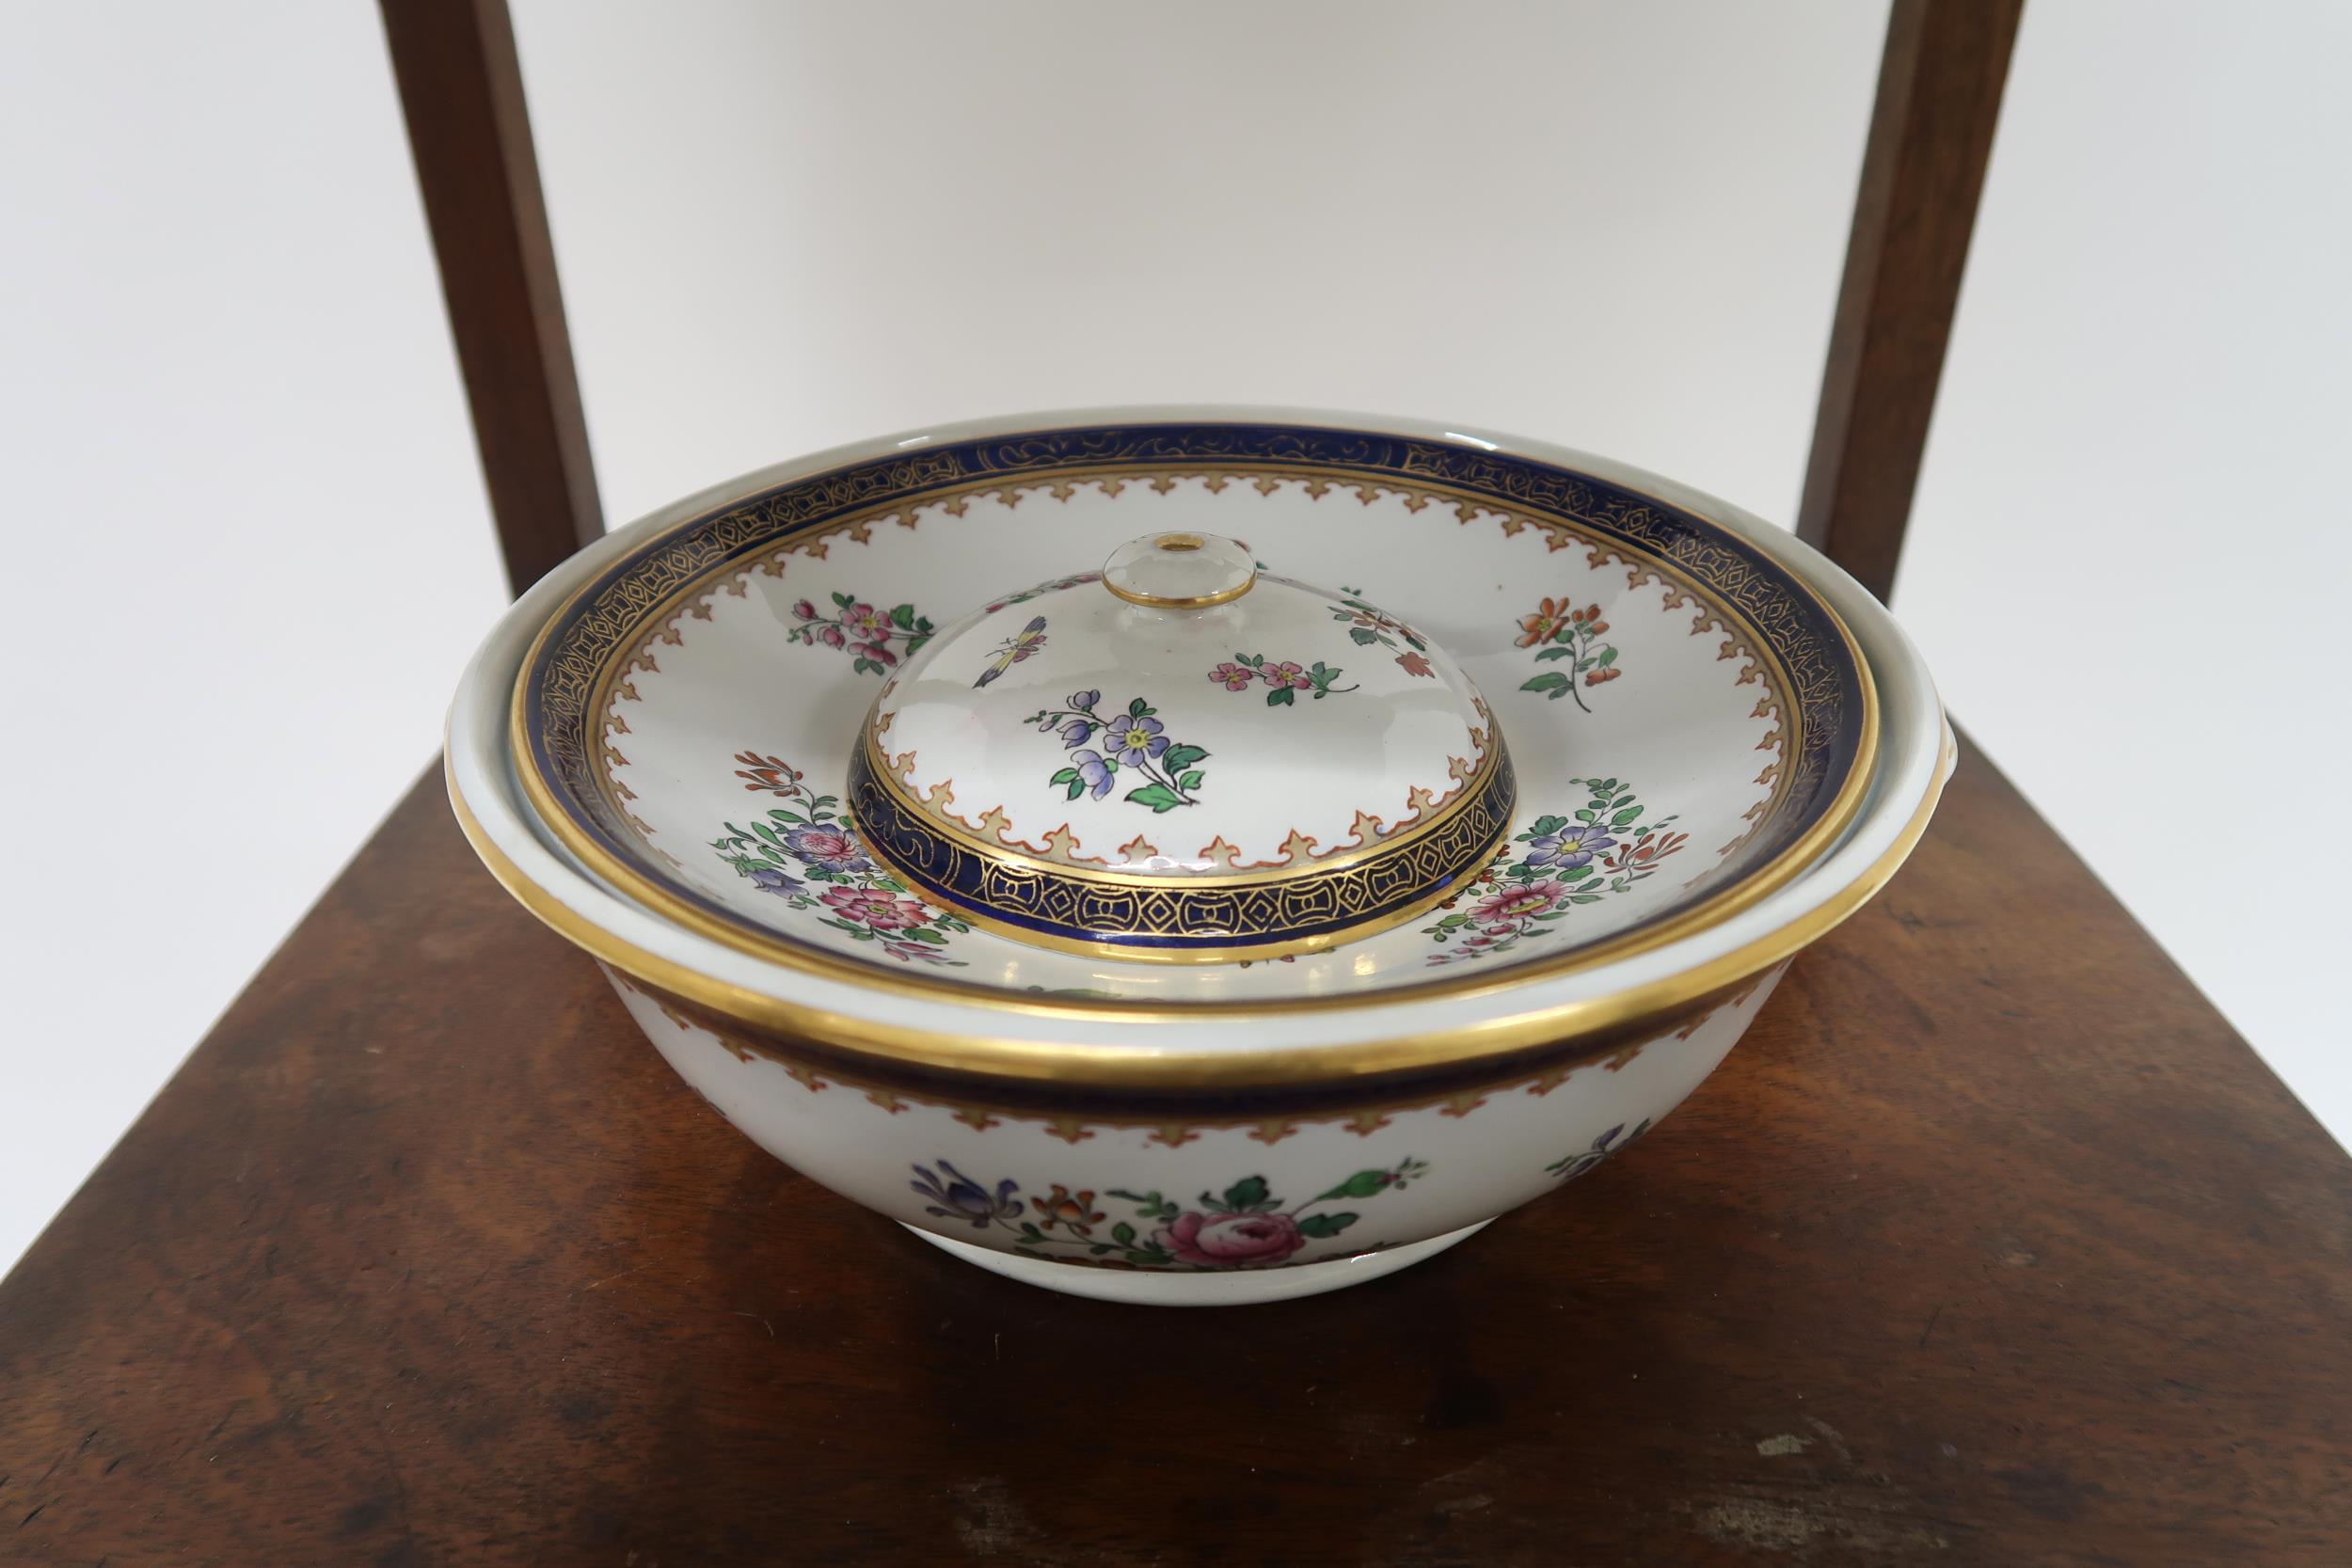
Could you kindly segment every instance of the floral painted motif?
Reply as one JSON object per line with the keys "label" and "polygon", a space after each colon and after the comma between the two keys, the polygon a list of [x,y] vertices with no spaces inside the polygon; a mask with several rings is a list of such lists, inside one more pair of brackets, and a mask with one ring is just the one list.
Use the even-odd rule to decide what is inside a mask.
{"label": "floral painted motif", "polygon": [[1024,1212],[1020,1200],[1013,1196],[1018,1185],[1010,1180],[1000,1181],[993,1194],[943,1159],[936,1162],[945,1177],[921,1164],[912,1166],[919,1179],[909,1185],[920,1196],[930,1200],[924,1212],[934,1217],[964,1221],[978,1228],[1018,1218]]}
{"label": "floral painted motif", "polygon": [[901,604],[885,610],[846,594],[834,593],[831,614],[824,614],[811,600],[798,600],[791,608],[799,623],[787,634],[789,641],[848,650],[855,654],[855,672],[882,674],[930,641],[934,629],[930,619],[918,615],[911,604]]}
{"label": "floral painted motif", "polygon": [[1349,625],[1349,636],[1358,645],[1386,647],[1396,654],[1395,662],[1414,677],[1436,678],[1433,667],[1425,657],[1428,642],[1409,626],[1363,600],[1361,589],[1343,588],[1341,604],[1333,607],[1333,620]]}
{"label": "floral painted motif", "polygon": [[1014,663],[1025,661],[1046,643],[1046,617],[1040,615],[1034,617],[1019,631],[1003,640],[992,663],[974,682],[975,689],[986,688]]}
{"label": "floral painted motif", "polygon": [[1297,691],[1309,691],[1313,701],[1358,689],[1358,686],[1336,687],[1332,684],[1344,672],[1317,661],[1308,670],[1292,661],[1275,662],[1254,654],[1235,654],[1234,660],[1221,663],[1208,673],[1208,678],[1232,691],[1243,690],[1261,681],[1268,688],[1264,701],[1269,707],[1294,705]]}
{"label": "floral painted motif", "polygon": [[1004,1179],[992,1189],[940,1159],[930,1167],[915,1164],[910,1188],[926,1200],[925,1212],[937,1218],[1004,1229],[1015,1236],[1014,1251],[1039,1258],[1083,1256],[1143,1268],[1203,1271],[1282,1265],[1310,1242],[1339,1236],[1361,1218],[1352,1210],[1326,1211],[1320,1206],[1403,1189],[1427,1173],[1427,1163],[1407,1158],[1392,1167],[1359,1171],[1310,1200],[1286,1207],[1261,1175],[1245,1176],[1216,1196],[1204,1191],[1190,1209],[1159,1193],[1109,1189],[1099,1196],[1130,1205],[1134,1219],[1114,1220],[1096,1207],[1098,1193],[1056,1182],[1023,1207],[1018,1182]]}
{"label": "floral painted motif", "polygon": [[726,833],[709,846],[755,887],[781,897],[793,909],[817,912],[820,923],[904,961],[961,966],[946,953],[950,935],[970,931],[967,922],[913,898],[904,884],[881,870],[866,851],[834,796],[818,794],[806,784],[803,774],[778,758],[747,751],[736,756],[747,790],[773,795],[787,802],[743,827],[727,821]]}
{"label": "floral painted motif", "polygon": [[1156,814],[1198,803],[1193,792],[1200,788],[1205,776],[1196,765],[1210,755],[1204,748],[1174,741],[1144,698],[1133,699],[1124,713],[1102,714],[1100,690],[1089,689],[1071,694],[1063,708],[1041,711],[1027,721],[1046,732],[1060,736],[1071,763],[1052,775],[1051,784],[1065,787],[1069,800],[1086,794],[1098,800],[1112,792],[1122,769],[1144,782],[1124,793],[1123,800],[1150,807]]}
{"label": "floral painted motif", "polygon": [[1515,851],[1507,847],[1464,891],[1439,906],[1440,917],[1422,932],[1448,948],[1428,959],[1431,966],[1489,957],[1510,950],[1523,941],[1549,935],[1572,909],[1622,894],[1655,873],[1659,862],[1686,847],[1689,834],[1671,832],[1674,816],[1642,824],[1645,810],[1629,786],[1613,779],[1570,781],[1589,790],[1589,802],[1571,816],[1541,816],[1514,842],[1526,847]]}
{"label": "floral painted motif", "polygon": [[1534,613],[1520,618],[1518,647],[1542,647],[1534,657],[1538,662],[1571,661],[1568,670],[1545,672],[1525,681],[1519,689],[1543,692],[1549,701],[1568,694],[1581,709],[1592,711],[1578,689],[1578,675],[1588,689],[1614,680],[1622,673],[1616,647],[1598,641],[1609,628],[1597,605],[1574,610],[1569,601],[1545,597]]}
{"label": "floral painted motif", "polygon": [[1622,1152],[1649,1129],[1652,1119],[1645,1117],[1628,1132],[1624,1123],[1613,1126],[1595,1139],[1589,1148],[1566,1155],[1544,1167],[1548,1173],[1562,1181],[1572,1180],[1588,1173],[1613,1154]]}

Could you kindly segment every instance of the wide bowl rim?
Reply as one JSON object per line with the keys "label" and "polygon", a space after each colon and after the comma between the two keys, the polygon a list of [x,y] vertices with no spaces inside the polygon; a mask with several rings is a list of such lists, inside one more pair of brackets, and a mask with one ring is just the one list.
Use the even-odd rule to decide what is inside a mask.
{"label": "wide bowl rim", "polygon": [[[1143,1086],[1321,1081],[1503,1054],[1672,1014],[1775,964],[1850,914],[1892,875],[1924,830],[1950,765],[1941,708],[1918,655],[1884,610],[1858,584],[1792,536],[1733,505],[1621,463],[1533,439],[1369,414],[1220,406],[1158,406],[1029,413],[880,438],[769,467],[668,506],[598,543],[532,588],[495,627],[469,667],[451,713],[448,779],[459,820],[490,868],[525,905],[578,945],[640,979],[749,1025],[856,1053],[985,1075]],[[1899,723],[1882,723],[1878,762],[1846,832],[1791,881],[1750,908],[1648,951],[1560,977],[1514,980],[1505,970],[1486,989],[1434,997],[1333,999],[1305,1016],[1279,1002],[1193,1009],[1161,1004],[1040,1006],[1020,997],[981,993],[910,998],[849,980],[828,981],[729,949],[634,902],[556,852],[516,783],[506,723],[515,676],[551,610],[606,561],[678,520],[792,476],[858,461],[921,439],[961,439],[1084,424],[1184,420],[1305,423],[1480,445],[1581,471],[1657,497],[1737,534],[1803,581],[1850,627],[1882,702]],[[1170,1013],[1216,1024],[1217,1041],[1184,1040]]]}
{"label": "wide bowl rim", "polygon": [[[1624,930],[1549,951],[1510,971],[1466,966],[1380,989],[1376,998],[1328,995],[1122,1004],[1122,1017],[1183,1025],[1208,1012],[1315,1011],[1490,991],[1583,971],[1664,946],[1724,920],[1793,881],[1841,836],[1859,810],[1876,766],[1880,723],[1876,680],[1851,626],[1798,565],[1778,560],[1709,515],[1583,465],[1566,465],[1450,429],[1441,437],[1348,417],[1306,414],[1272,421],[1237,411],[1193,408],[1145,420],[1117,410],[1083,411],[1053,424],[1037,415],[877,439],[842,463],[823,453],[773,466],[739,482],[753,487],[714,506],[673,504],[624,531],[628,543],[595,546],[593,562],[570,567],[571,588],[541,620],[510,692],[508,752],[531,814],[554,836],[564,855],[641,909],[758,959],[861,987],[945,993],[986,1006],[1083,1012],[1100,1003],[1048,994],[1024,999],[927,970],[892,971],[765,926],[663,869],[558,777],[542,726],[550,683],[573,684],[580,669],[569,628],[656,627],[746,560],[740,545],[711,558],[704,531],[797,487],[832,500],[842,490],[881,516],[921,494],[880,491],[849,476],[890,471],[914,453],[938,456],[976,447],[989,452],[983,475],[934,494],[990,489],[1019,480],[1122,470],[1096,450],[1104,436],[1152,437],[1147,464],[1170,460],[1165,443],[1214,432],[1218,453],[1235,438],[1425,441],[1476,461],[1498,455],[1638,495],[1761,560],[1836,641],[1840,671],[1852,681],[1853,750],[1834,784],[1798,811],[1795,835],[1692,899],[1678,900]],[[1740,629],[1785,686],[1787,728],[1805,727],[1793,673],[1748,608],[1726,599],[1718,584],[1684,577],[1683,585],[1721,624]],[[1093,461],[1083,468],[1003,469],[996,448],[1071,440]],[[1431,472],[1335,455],[1299,468],[1344,487],[1361,478],[1436,482]],[[594,711],[630,668],[633,631],[612,636],[588,677]],[[1681,576],[1690,563],[1650,543],[1611,534],[1610,548]],[[1106,958],[1142,958],[1032,935],[1018,939]],[[1295,949],[1275,943],[1230,958],[1271,957]],[[653,599],[632,578],[650,575],[666,589]],[[1208,467],[1252,460],[1235,453],[1197,459]],[[1486,496],[1475,503],[1502,510],[1518,503]],[[681,581],[675,571],[680,560],[694,563]]]}

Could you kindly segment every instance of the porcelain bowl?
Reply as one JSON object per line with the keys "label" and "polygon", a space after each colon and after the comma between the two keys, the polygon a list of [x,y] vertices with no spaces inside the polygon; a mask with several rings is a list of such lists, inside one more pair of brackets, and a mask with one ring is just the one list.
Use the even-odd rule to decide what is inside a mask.
{"label": "porcelain bowl", "polygon": [[[1883,886],[1924,832],[1954,756],[1938,701],[1920,657],[1885,611],[1851,579],[1786,532],[1726,504],[1616,463],[1519,438],[1355,415],[1184,407],[1051,414],[912,433],[780,465],[665,508],[589,547],[518,600],[468,668],[451,714],[447,765],[454,810],[486,865],[528,908],[599,962],[632,1017],[681,1076],[757,1144],[814,1180],[993,1271],[1075,1294],[1165,1305],[1244,1303],[1308,1294],[1374,1278],[1454,1244],[1509,1209],[1569,1183],[1643,1138],[1725,1057],[1794,956]],[[1545,968],[1470,970],[1448,987],[1156,1004],[1007,986],[979,990],[900,981],[887,971],[801,962],[647,899],[607,866],[589,864],[527,789],[511,726],[517,679],[549,622],[616,560],[730,502],[919,447],[1157,421],[1320,427],[1434,448],[1505,454],[1674,507],[1801,581],[1841,620],[1875,689],[1876,748],[1847,813],[1768,889]]]}

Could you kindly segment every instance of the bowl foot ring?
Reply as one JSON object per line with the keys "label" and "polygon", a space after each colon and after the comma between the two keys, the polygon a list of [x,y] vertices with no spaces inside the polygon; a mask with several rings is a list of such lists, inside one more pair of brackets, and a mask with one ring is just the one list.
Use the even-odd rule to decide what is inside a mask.
{"label": "bowl foot ring", "polygon": [[944,1252],[1010,1279],[1073,1295],[1136,1305],[1199,1307],[1251,1305],[1310,1296],[1377,1279],[1434,1256],[1474,1235],[1492,1221],[1481,1222],[1414,1243],[1291,1268],[1192,1273],[1115,1270],[1031,1259],[966,1243],[910,1226],[909,1232]]}

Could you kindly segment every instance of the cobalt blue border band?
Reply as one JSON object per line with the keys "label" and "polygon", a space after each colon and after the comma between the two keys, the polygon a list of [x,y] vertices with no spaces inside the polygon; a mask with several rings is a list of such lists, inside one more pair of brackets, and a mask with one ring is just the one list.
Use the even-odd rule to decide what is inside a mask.
{"label": "cobalt blue border band", "polygon": [[1205,885],[1173,874],[1145,885],[1042,865],[1014,865],[975,852],[915,811],[874,776],[866,746],[853,752],[846,794],[855,830],[866,848],[930,900],[1045,938],[1171,953],[1292,949],[1316,939],[1381,928],[1485,867],[1506,832],[1516,804],[1516,779],[1509,758],[1503,754],[1470,797],[1426,833],[1409,837],[1347,864],[1295,873],[1276,883]]}
{"label": "cobalt blue border band", "polygon": [[[594,776],[598,721],[589,708],[601,672],[674,594],[714,571],[853,516],[993,481],[1036,484],[1067,470],[1243,466],[1261,472],[1352,470],[1368,480],[1441,487],[1501,511],[1546,515],[1599,542],[1622,541],[1663,559],[1710,597],[1740,612],[1788,676],[1787,701],[1796,709],[1798,743],[1786,766],[1788,798],[1796,804],[1747,847],[1748,875],[1826,815],[1858,757],[1866,724],[1861,671],[1835,620],[1801,579],[1765,553],[1696,515],[1590,475],[1529,458],[1419,437],[1278,423],[1190,421],[1081,426],[951,442],[792,480],[664,531],[606,567],[558,613],[522,674],[524,745],[564,816],[602,850],[626,863],[646,865],[633,836],[604,801]],[[646,866],[674,895],[760,941],[825,951],[745,918],[711,896]],[[1679,911],[1677,901],[1618,935],[1629,935]],[[941,973],[939,980],[987,990],[985,984]]]}

